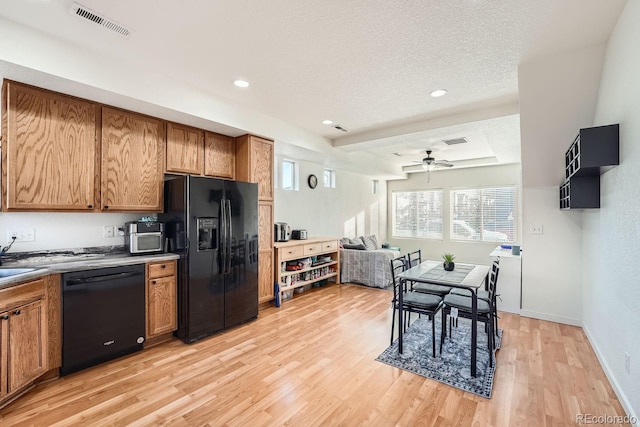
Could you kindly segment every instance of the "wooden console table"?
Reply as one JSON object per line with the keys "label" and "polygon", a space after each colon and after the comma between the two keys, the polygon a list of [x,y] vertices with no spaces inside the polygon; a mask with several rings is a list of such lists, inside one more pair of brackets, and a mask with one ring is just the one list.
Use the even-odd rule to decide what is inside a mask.
{"label": "wooden console table", "polygon": [[320,237],[303,240],[291,240],[287,242],[275,242],[274,247],[274,273],[274,283],[279,283],[279,294],[275,297],[282,301],[285,294],[288,300],[295,288],[308,287],[324,280],[331,279],[336,283],[340,283],[340,266],[338,238]]}

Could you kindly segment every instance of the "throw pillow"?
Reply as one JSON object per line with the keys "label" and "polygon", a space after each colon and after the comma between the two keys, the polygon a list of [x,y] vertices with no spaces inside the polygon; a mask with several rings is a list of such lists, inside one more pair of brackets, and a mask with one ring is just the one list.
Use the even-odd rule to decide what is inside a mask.
{"label": "throw pillow", "polygon": [[366,249],[364,245],[362,244],[345,244],[347,243],[343,244],[343,248],[346,249],[364,250]]}
{"label": "throw pillow", "polygon": [[373,235],[369,236],[361,236],[360,238],[364,244],[366,250],[374,250],[378,249],[377,240],[377,238]]}

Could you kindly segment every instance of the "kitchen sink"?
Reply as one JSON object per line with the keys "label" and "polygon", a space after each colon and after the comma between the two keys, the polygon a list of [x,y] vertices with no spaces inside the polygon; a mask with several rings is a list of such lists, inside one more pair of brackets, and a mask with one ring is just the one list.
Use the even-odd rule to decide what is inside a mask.
{"label": "kitchen sink", "polygon": [[9,277],[34,271],[37,268],[1,268],[0,266],[0,279]]}

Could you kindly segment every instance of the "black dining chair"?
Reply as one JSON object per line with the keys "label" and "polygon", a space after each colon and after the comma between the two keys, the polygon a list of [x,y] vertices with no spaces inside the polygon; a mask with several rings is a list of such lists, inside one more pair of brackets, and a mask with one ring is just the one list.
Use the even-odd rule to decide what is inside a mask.
{"label": "black dining chair", "polygon": [[[496,335],[498,332],[498,321],[499,317],[497,311],[497,301],[500,296],[497,292],[497,274],[496,277],[496,283],[494,283],[494,290],[492,298],[493,317],[494,325],[494,331]],[[467,296],[471,296],[470,290],[459,288],[453,288],[450,293],[453,294]],[[487,289],[481,289],[477,290],[477,295],[478,299],[482,299],[486,301],[489,297],[489,290],[487,286]],[[496,261],[492,265],[492,269],[499,266],[500,258],[498,257]]]}
{"label": "black dining chair", "polygon": [[[442,307],[442,298],[436,295],[417,292],[407,290],[402,279],[397,276],[407,269],[408,262],[405,256],[391,260],[391,270],[394,293],[392,302],[393,306],[391,333],[391,345],[393,342],[393,336],[396,313],[400,308],[404,311],[421,315],[426,315],[432,323],[432,354],[434,358],[436,346],[435,341],[435,316]],[[402,308],[399,302],[399,296],[402,291]],[[398,325],[403,328],[405,325]]]}
{"label": "black dining chair", "polygon": [[[449,293],[454,288],[447,286],[433,284],[423,283],[411,282],[411,290],[428,294],[439,295],[437,296],[443,297]],[[409,268],[418,265],[422,262],[421,249],[414,251],[407,254],[407,259],[409,264]]]}
{"label": "black dining chair", "polygon": [[[494,330],[495,324],[493,304],[499,270],[499,264],[494,262],[490,271],[487,291],[489,296],[485,299],[477,298],[477,321],[485,323],[487,334],[488,347],[490,358],[490,365],[493,366],[493,350],[495,347],[495,334]],[[446,334],[446,319],[451,313],[451,308],[457,308],[459,317],[471,319],[472,315],[472,297],[470,296],[451,293],[444,297],[443,304],[443,317],[440,348],[441,353]],[[449,337],[451,338],[451,320],[450,318]]]}

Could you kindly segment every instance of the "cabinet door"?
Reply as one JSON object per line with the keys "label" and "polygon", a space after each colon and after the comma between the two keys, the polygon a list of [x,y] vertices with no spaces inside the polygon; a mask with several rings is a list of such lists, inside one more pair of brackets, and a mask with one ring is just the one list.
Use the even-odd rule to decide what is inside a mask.
{"label": "cabinet door", "polygon": [[167,123],[166,160],[166,171],[196,175],[203,175],[203,146],[204,142],[203,131],[191,127],[169,122]]}
{"label": "cabinet door", "polygon": [[7,352],[8,346],[8,322],[9,316],[8,312],[0,312],[0,402],[7,394],[7,381],[8,377],[7,372],[7,362],[8,356]]}
{"label": "cabinet door", "polygon": [[258,243],[259,257],[258,269],[259,297],[259,302],[263,302],[272,300],[274,296],[274,292],[273,285],[274,281],[273,272],[273,203],[260,201],[258,207],[258,215],[259,237]]}
{"label": "cabinet door", "polygon": [[204,175],[232,179],[235,179],[235,146],[233,138],[231,137],[210,132],[205,132],[205,160],[204,164],[205,168]]}
{"label": "cabinet door", "polygon": [[93,210],[96,191],[96,163],[97,149],[96,126],[96,107],[93,103],[12,82],[5,82],[3,104],[6,109],[3,122],[3,133],[6,137],[3,153],[3,187],[5,191],[5,209],[12,210]]}
{"label": "cabinet door", "polygon": [[273,201],[273,141],[261,138],[251,135],[244,135],[236,138],[236,179],[256,183],[258,184],[258,192],[259,200]]}
{"label": "cabinet door", "polygon": [[8,387],[7,391],[9,394],[28,384],[47,371],[47,354],[46,350],[47,326],[43,301],[39,300],[8,312],[8,337],[7,361]]}
{"label": "cabinet door", "polygon": [[259,273],[258,278],[258,301],[259,303],[271,301],[274,297],[274,266],[273,249],[269,250],[259,250],[258,254],[259,258],[258,268]]}
{"label": "cabinet door", "polygon": [[273,142],[259,138],[253,137],[251,145],[251,159],[252,181],[258,183],[259,189],[259,200],[273,200]]}
{"label": "cabinet door", "polygon": [[164,125],[162,120],[104,107],[102,113],[102,180],[101,185],[102,209],[109,211],[142,211],[158,212],[162,211],[162,197],[164,166]]}
{"label": "cabinet door", "polygon": [[177,293],[175,276],[167,276],[148,280],[147,285],[147,338],[154,335],[174,331],[177,327],[177,314],[176,295]]}

